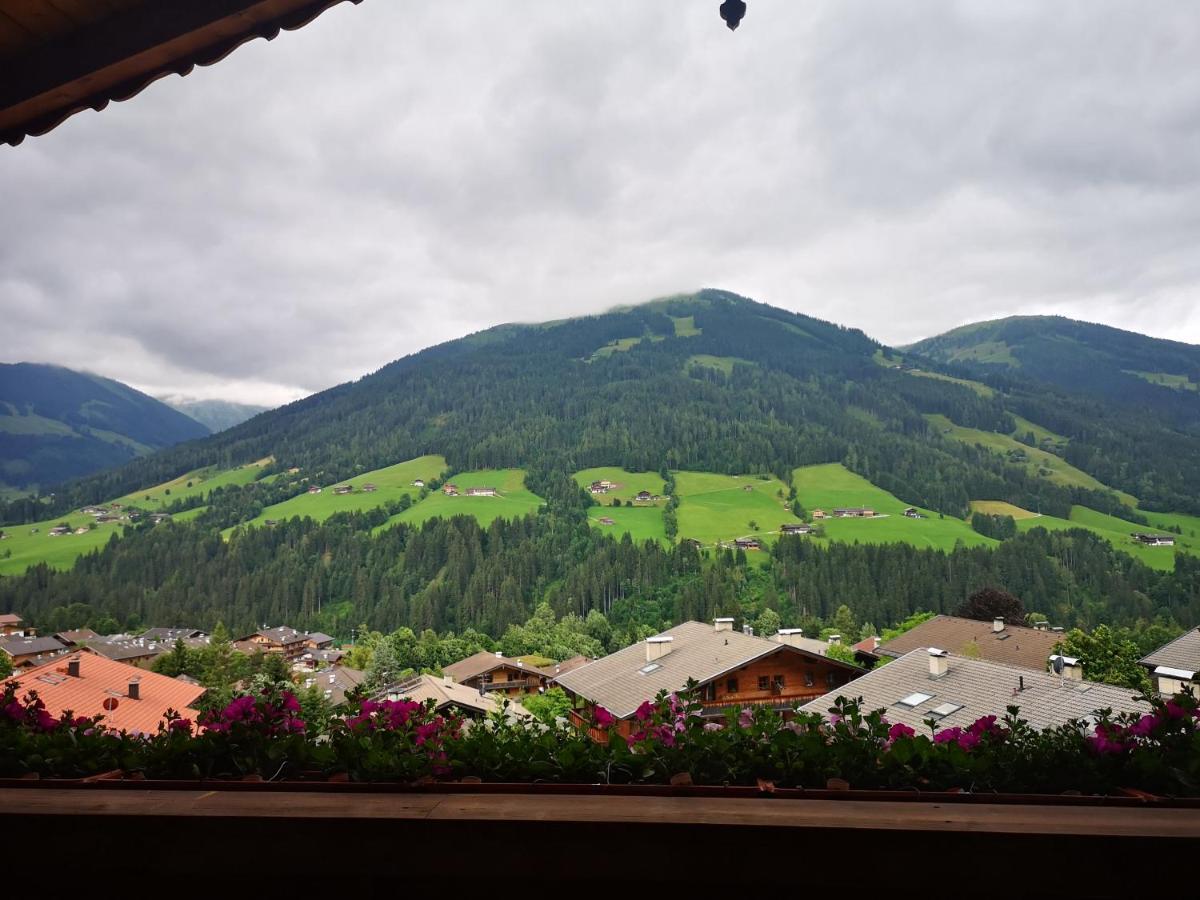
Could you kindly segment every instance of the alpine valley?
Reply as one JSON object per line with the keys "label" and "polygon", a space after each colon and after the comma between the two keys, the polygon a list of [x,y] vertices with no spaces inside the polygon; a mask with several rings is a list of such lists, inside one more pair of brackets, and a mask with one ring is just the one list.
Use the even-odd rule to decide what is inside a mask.
{"label": "alpine valley", "polygon": [[197,440],[187,441],[0,507],[0,612],[18,609],[48,631],[104,620],[131,630],[148,623],[245,629],[276,621],[347,637],[355,627],[500,635],[542,607],[611,629],[602,642],[612,646],[686,619],[775,615],[785,623],[820,630],[845,604],[860,624],[891,625],[920,610],[951,611],[982,586],[1002,587],[1056,625],[1179,628],[1200,618],[1200,348],[1060,319],[984,322],[895,351],[856,331],[713,289],[576,319],[500,326],[405,357],[373,373]]}

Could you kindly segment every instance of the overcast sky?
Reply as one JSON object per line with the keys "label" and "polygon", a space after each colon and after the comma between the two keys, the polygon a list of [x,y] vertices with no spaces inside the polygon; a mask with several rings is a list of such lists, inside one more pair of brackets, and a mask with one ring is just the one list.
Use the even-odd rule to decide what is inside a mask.
{"label": "overcast sky", "polygon": [[48,135],[0,151],[0,359],[54,362],[96,371],[149,391],[274,404],[357,377],[413,350],[502,322],[559,318],[709,285],[858,328],[897,345],[971,321],[1022,313],[1056,313],[1200,344],[1200,6],[1193,2],[751,0],[743,27],[731,34],[716,15],[719,0],[442,2],[370,1],[338,6],[298,32],[248,44],[214,67],[163,79],[129,102],[78,115]]}

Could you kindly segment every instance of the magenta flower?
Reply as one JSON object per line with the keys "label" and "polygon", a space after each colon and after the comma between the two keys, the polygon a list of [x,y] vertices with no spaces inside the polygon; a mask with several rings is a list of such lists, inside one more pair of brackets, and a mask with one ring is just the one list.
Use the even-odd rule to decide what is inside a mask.
{"label": "magenta flower", "polygon": [[1165,709],[1170,719],[1176,719],[1183,718],[1187,715],[1187,711],[1173,699],[1166,701]]}
{"label": "magenta flower", "polygon": [[703,729],[705,731],[713,732],[723,730],[723,725],[718,722],[709,722],[704,724]]}
{"label": "magenta flower", "polygon": [[1128,729],[1128,733],[1133,736],[1145,738],[1150,736],[1157,722],[1156,716],[1150,714],[1145,714],[1138,721]]}
{"label": "magenta flower", "polygon": [[834,713],[830,717],[830,725],[836,727],[839,723],[843,721],[844,717],[842,715]]}
{"label": "magenta flower", "polygon": [[743,728],[750,728],[753,724],[753,712],[750,707],[745,707],[740,712],[738,720],[738,724]]}
{"label": "magenta flower", "polygon": [[909,738],[914,737],[916,733],[914,729],[902,723],[896,723],[891,726],[888,733],[888,738],[889,742],[893,742],[901,738]]}
{"label": "magenta flower", "polygon": [[640,722],[645,722],[653,716],[654,708],[653,704],[648,700],[642,703],[637,709],[634,714],[635,718]]}
{"label": "magenta flower", "polygon": [[170,721],[168,728],[172,731],[180,731],[190,733],[192,725],[192,722],[186,718],[178,718]]}
{"label": "magenta flower", "polygon": [[616,718],[605,708],[601,706],[595,706],[593,709],[593,721],[596,726],[602,728],[606,728],[611,726],[616,723]]}

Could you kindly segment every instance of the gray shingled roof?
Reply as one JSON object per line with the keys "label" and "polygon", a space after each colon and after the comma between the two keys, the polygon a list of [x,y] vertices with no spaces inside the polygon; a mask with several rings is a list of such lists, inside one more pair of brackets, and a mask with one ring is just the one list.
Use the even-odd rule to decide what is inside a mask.
{"label": "gray shingled roof", "polygon": [[1153,667],[1160,666],[1200,673],[1200,628],[1193,628],[1174,640],[1168,643],[1149,654],[1141,660],[1142,664]]}
{"label": "gray shingled roof", "polygon": [[33,653],[57,653],[67,649],[62,643],[51,637],[31,637],[11,636],[4,638],[0,638],[0,649],[12,656],[26,655]]}
{"label": "gray shingled roof", "polygon": [[815,653],[737,631],[716,631],[712,625],[689,620],[662,633],[660,637],[671,637],[671,651],[655,661],[658,667],[647,672],[646,643],[640,642],[557,677],[557,684],[601,706],[620,719],[629,716],[645,701],[654,698],[661,691],[678,691],[684,689],[690,677],[702,684],[761,657],[777,652],[794,652],[812,658],[825,659],[830,665],[841,666],[856,673],[862,670]]}
{"label": "gray shingled roof", "polygon": [[1044,671],[1055,644],[1063,638],[1063,634],[1007,624],[1002,632],[994,634],[992,621],[982,621],[953,616],[940,615],[877,647],[877,653],[893,657],[899,657],[917,648],[938,647],[956,654],[966,654],[968,646],[974,645],[981,659]]}
{"label": "gray shingled roof", "polygon": [[[1019,715],[1037,729],[1061,725],[1073,718],[1084,718],[1101,708],[1110,708],[1115,712],[1149,712],[1149,703],[1134,701],[1135,690],[1087,681],[1077,681],[1016,666],[950,655],[946,674],[938,678],[931,677],[928,650],[921,648],[865,675],[843,688],[801,707],[802,711],[828,714],[836,696],[863,697],[863,712],[884,709],[889,722],[906,724],[926,734],[925,719],[930,717],[932,710],[949,702],[963,707],[938,721],[938,728],[969,725],[979,718],[988,715],[1004,716],[1009,705],[1019,706]],[[932,696],[910,708],[897,701],[918,691]],[[1023,677],[1025,690],[1017,690]]]}

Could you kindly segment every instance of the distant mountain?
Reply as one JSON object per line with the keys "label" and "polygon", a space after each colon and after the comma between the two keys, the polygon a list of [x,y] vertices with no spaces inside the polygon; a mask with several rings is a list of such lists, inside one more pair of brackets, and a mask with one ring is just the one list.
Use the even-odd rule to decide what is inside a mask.
{"label": "distant mountain", "polygon": [[45,487],[126,463],[132,459],[186,440],[207,436],[209,428],[145,394],[113,380],[52,365],[19,363],[0,365],[0,489],[19,492]]}
{"label": "distant mountain", "polygon": [[1200,426],[1200,347],[1057,316],[1019,316],[964,326],[914,344],[904,349],[945,364],[957,364],[974,373],[1002,372],[1055,384],[1066,389],[1129,405],[1153,409],[1168,416],[1178,425]]}
{"label": "distant mountain", "polygon": [[167,405],[207,427],[213,433],[219,432],[239,424],[272,407],[236,403],[222,400],[202,400],[161,398]]}

